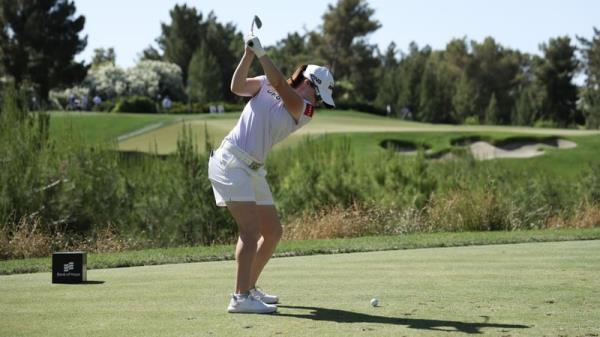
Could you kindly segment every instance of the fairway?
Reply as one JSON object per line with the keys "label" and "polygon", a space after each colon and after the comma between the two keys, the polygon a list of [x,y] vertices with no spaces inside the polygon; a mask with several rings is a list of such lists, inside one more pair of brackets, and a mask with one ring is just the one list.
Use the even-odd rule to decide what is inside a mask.
{"label": "fairway", "polygon": [[[578,136],[598,134],[598,131],[565,129],[546,129],[526,127],[475,125],[452,125],[420,123],[350,111],[334,111],[319,110],[315,115],[314,120],[277,145],[276,148],[295,144],[307,135],[362,133],[381,133],[454,132],[484,132],[564,136]],[[184,122],[168,125],[124,140],[119,143],[119,149],[126,151],[156,151],[160,154],[175,152],[178,138],[184,126]],[[199,149],[204,150],[205,127],[213,144],[218,145],[225,135],[232,129],[239,118],[239,114],[215,115],[197,115],[186,120],[185,124],[190,126],[195,136]]]}
{"label": "fairway", "polygon": [[[600,241],[571,241],[567,242],[442,248],[282,258],[274,259],[265,270],[263,287],[280,295],[282,299],[277,315],[228,315],[225,310],[234,279],[234,261],[95,270],[88,272],[89,285],[51,285],[49,273],[0,276],[0,336],[306,336],[457,336],[471,334],[490,336],[594,336],[599,335],[600,305]],[[379,298],[381,307],[372,308],[368,301],[375,296]]]}

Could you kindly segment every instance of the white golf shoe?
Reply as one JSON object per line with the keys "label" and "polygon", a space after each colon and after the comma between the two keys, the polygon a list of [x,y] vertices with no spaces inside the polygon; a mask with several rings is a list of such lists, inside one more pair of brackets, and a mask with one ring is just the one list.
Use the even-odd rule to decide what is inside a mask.
{"label": "white golf shoe", "polygon": [[261,314],[272,313],[277,310],[277,306],[268,304],[266,304],[252,295],[244,296],[240,296],[232,295],[228,309],[228,313],[252,313]]}
{"label": "white golf shoe", "polygon": [[267,304],[275,304],[279,302],[279,298],[275,295],[271,295],[267,294],[259,288],[257,286],[256,288],[250,289],[250,295],[258,299]]}

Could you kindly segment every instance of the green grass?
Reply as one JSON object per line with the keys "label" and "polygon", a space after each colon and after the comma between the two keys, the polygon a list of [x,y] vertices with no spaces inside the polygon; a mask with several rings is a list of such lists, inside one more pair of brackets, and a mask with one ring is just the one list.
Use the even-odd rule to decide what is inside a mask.
{"label": "green grass", "polygon": [[[331,134],[346,135],[351,134],[353,138],[363,134],[368,138],[381,133],[410,135],[427,132],[436,133],[447,133],[456,135],[478,133],[489,133],[497,135],[521,135],[526,134],[537,135],[578,136],[595,134],[599,135],[598,131],[586,131],[566,129],[545,129],[525,127],[450,125],[419,123],[384,117],[352,111],[326,110],[319,110],[315,116],[313,121],[293,134],[275,148],[280,148],[294,145],[300,141],[307,135],[316,135]],[[155,149],[155,142],[157,153],[164,154],[175,151],[178,135],[182,129],[182,125],[178,123],[130,138],[119,143],[119,149],[133,151],[146,151]],[[236,123],[240,114],[234,114],[220,115],[197,115],[188,121],[196,137],[199,149],[204,150],[205,126],[213,143],[217,145]],[[377,146],[377,143],[370,142],[370,146]]]}
{"label": "green grass", "polygon": [[[319,240],[284,241],[278,246],[276,256],[291,256],[344,253],[423,248],[516,243],[579,240],[593,240],[600,239],[600,228],[590,229],[534,230],[526,231],[500,232],[475,232],[412,234],[399,236],[372,236],[343,239]],[[160,249],[152,249],[106,254],[88,254],[88,268],[93,269],[165,264],[227,260],[233,259],[234,245],[215,245],[211,246],[185,247]],[[47,272],[51,270],[51,261],[50,257],[46,258],[25,259],[0,261],[0,275],[22,273]]]}
{"label": "green grass", "polygon": [[[600,279],[600,241],[571,241],[565,242],[424,249],[296,257],[274,259],[265,270],[261,284],[265,289],[278,293],[282,300],[277,315],[232,315],[225,312],[229,294],[233,288],[235,264],[231,261],[96,270],[88,271],[88,280],[95,281],[85,285],[51,285],[49,273],[0,276],[0,336],[328,336],[461,336],[471,334],[490,336],[595,336],[599,335]],[[380,299],[381,307],[370,307],[369,300],[375,296]]]}
{"label": "green grass", "polygon": [[170,115],[111,113],[77,112],[51,112],[51,135],[56,136],[65,133],[80,133],[86,139],[92,143],[116,140],[120,136],[138,130],[152,124],[170,122],[176,120],[177,116]]}
{"label": "green grass", "polygon": [[[352,149],[359,157],[375,156],[383,150],[380,145],[381,141],[391,139],[427,144],[433,154],[451,150],[450,140],[458,138],[478,135],[493,141],[526,135],[533,137],[543,137],[556,136],[574,141],[578,144],[577,148],[565,150],[555,149],[545,149],[546,155],[527,159],[503,159],[491,161],[488,165],[498,165],[512,169],[536,171],[542,168],[565,178],[574,179],[585,169],[587,163],[597,159],[597,150],[600,146],[600,133],[596,131],[499,126],[437,125],[404,121],[352,111],[320,110],[313,121],[277,146],[276,149],[283,149],[296,144],[307,136],[318,136],[326,134],[334,138],[349,137],[352,142]],[[81,132],[89,141],[109,141],[130,134],[119,142],[119,149],[130,151],[156,151],[162,154],[173,152],[176,148],[177,140],[185,124],[191,127],[200,152],[204,150],[205,126],[209,133],[210,140],[216,146],[235,124],[240,113],[189,115],[123,114],[93,113],[52,113],[51,130],[53,135],[63,132]],[[157,128],[144,131],[149,127],[158,126]],[[139,134],[134,133],[141,130]]]}

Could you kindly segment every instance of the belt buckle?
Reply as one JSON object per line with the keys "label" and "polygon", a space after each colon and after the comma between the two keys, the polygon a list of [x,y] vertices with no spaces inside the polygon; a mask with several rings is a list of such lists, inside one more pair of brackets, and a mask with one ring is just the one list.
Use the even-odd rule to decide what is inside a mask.
{"label": "belt buckle", "polygon": [[262,165],[260,163],[256,162],[252,162],[249,166],[250,169],[254,170],[258,170]]}

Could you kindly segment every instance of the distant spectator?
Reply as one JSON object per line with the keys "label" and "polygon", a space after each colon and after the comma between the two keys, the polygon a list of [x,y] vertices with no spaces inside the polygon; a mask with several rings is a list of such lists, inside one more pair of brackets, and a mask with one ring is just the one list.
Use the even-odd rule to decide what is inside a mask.
{"label": "distant spectator", "polygon": [[69,94],[67,101],[67,110],[73,110],[75,109],[75,105],[76,101],[75,96],[73,94]]}
{"label": "distant spectator", "polygon": [[225,111],[224,106],[221,104],[217,106],[217,112],[220,113],[224,113]]}
{"label": "distant spectator", "polygon": [[209,112],[212,114],[217,112],[217,107],[214,105],[210,105],[209,108]]}
{"label": "distant spectator", "polygon": [[88,110],[89,103],[89,99],[87,95],[83,95],[81,101],[81,110]]}
{"label": "distant spectator", "polygon": [[93,101],[94,106],[97,106],[101,104],[102,102],[102,98],[101,100],[100,96],[96,95],[94,96],[92,101]]}
{"label": "distant spectator", "polygon": [[391,114],[391,105],[389,104],[387,104],[386,109],[387,116],[390,116]]}
{"label": "distant spectator", "polygon": [[162,107],[163,109],[168,111],[171,107],[172,106],[172,102],[168,95],[162,100]]}

